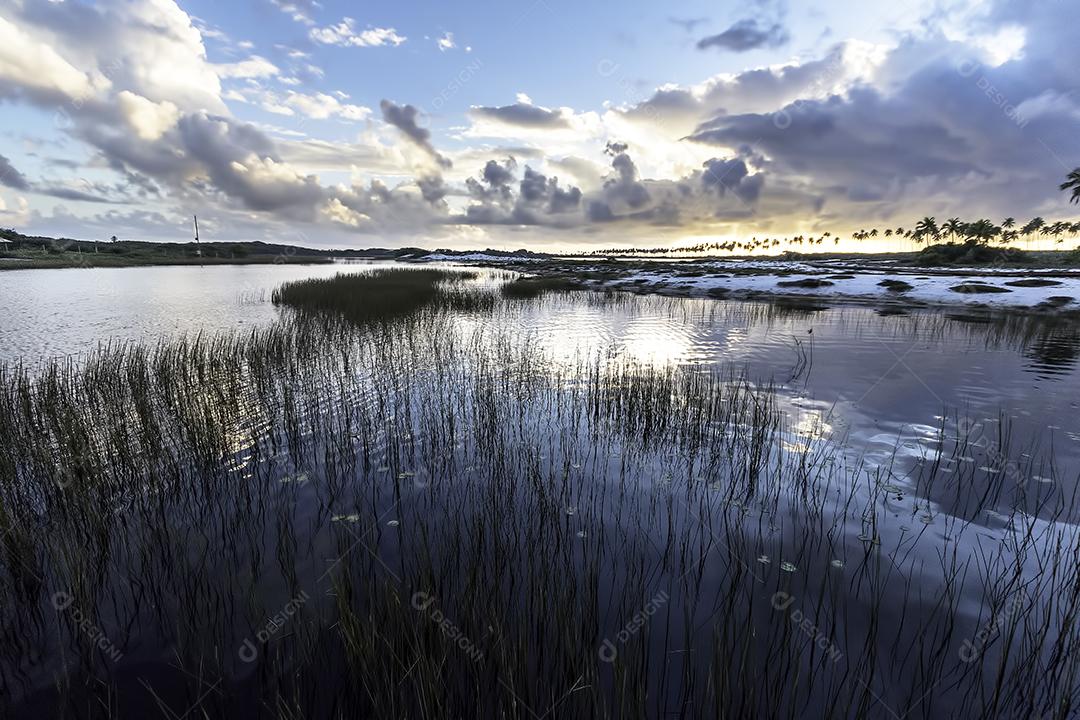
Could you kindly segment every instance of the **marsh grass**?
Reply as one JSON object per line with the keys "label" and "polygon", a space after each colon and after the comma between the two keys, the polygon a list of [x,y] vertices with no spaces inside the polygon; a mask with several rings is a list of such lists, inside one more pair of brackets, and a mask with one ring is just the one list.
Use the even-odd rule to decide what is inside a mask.
{"label": "marsh grass", "polygon": [[375,270],[367,273],[345,274],[340,273],[331,278],[305,279],[286,283],[273,291],[271,300],[276,305],[285,305],[303,311],[335,314],[357,321],[387,321],[436,304],[453,310],[474,311],[493,307],[494,299],[479,291],[462,289],[460,284],[477,278],[477,273],[436,269],[408,269],[390,268]]}
{"label": "marsh grass", "polygon": [[[1018,447],[1005,422],[974,434],[958,417],[946,420],[913,461],[872,462],[844,442],[786,416],[778,390],[735,370],[645,364],[606,355],[553,359],[527,335],[490,325],[455,330],[456,311],[436,298],[402,312],[375,301],[360,279],[338,286],[304,285],[276,297],[327,316],[323,323],[298,312],[248,334],[102,347],[83,362],[0,368],[0,700],[13,713],[92,717],[195,713],[209,717],[765,717],[1071,717],[1080,694],[1080,552],[1072,487],[1044,448]],[[50,598],[63,591],[124,653],[116,663]],[[310,598],[276,627],[267,624],[301,593]],[[981,471],[991,456],[1016,462],[1016,471]],[[432,289],[447,278],[402,279]],[[238,654],[247,639],[258,651],[250,662]],[[1054,484],[1016,481],[1050,475]],[[777,592],[794,603],[778,610]],[[644,622],[639,614],[664,598]]]}
{"label": "marsh grass", "polygon": [[567,278],[535,276],[537,277],[521,277],[503,284],[500,288],[502,296],[509,299],[529,299],[536,298],[551,292],[565,292],[583,289],[582,282]]}

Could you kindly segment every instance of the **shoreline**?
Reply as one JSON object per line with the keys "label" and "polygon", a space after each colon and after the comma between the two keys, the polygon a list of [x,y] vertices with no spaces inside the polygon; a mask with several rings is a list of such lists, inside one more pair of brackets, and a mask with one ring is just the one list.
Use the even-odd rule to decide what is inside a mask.
{"label": "shoreline", "polygon": [[945,309],[1019,313],[1080,319],[1080,270],[1057,267],[990,267],[924,268],[866,259],[780,260],[714,260],[672,263],[608,260],[603,261],[515,259],[480,259],[454,260],[439,257],[422,259],[418,262],[450,262],[513,271],[528,277],[565,282],[587,290],[668,296],[742,300],[777,300],[805,306],[810,311],[839,303],[878,307],[890,314],[923,309]]}
{"label": "shoreline", "polygon": [[67,269],[128,268],[180,266],[233,265],[322,265],[334,263],[334,259],[314,256],[292,257],[278,255],[254,256],[243,258],[222,258],[214,257],[192,258],[185,257],[169,258],[141,258],[125,256],[119,256],[112,258],[91,255],[89,260],[85,259],[72,262],[65,259],[35,258],[0,258],[0,271]]}

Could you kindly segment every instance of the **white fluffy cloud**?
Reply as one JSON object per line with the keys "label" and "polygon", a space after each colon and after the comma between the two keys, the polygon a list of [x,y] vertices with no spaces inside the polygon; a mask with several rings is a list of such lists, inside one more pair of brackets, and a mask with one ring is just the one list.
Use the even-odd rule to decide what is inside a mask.
{"label": "white fluffy cloud", "polygon": [[220,78],[237,78],[241,79],[252,78],[263,78],[278,75],[280,71],[275,65],[265,58],[258,56],[253,56],[246,60],[234,63],[215,65]]}
{"label": "white fluffy cloud", "polygon": [[117,95],[117,100],[120,111],[127,123],[136,133],[140,139],[150,141],[158,140],[169,130],[175,127],[180,117],[179,109],[173,103],[166,101],[155,103],[137,94],[124,90]]}
{"label": "white fluffy cloud", "polygon": [[358,47],[371,47],[388,45],[397,46],[406,42],[407,38],[398,34],[394,28],[369,27],[357,32],[354,19],[346,17],[338,24],[322,28],[313,28],[309,34],[311,39],[321,44]]}
{"label": "white fluffy cloud", "polygon": [[26,96],[45,101],[58,99],[85,98],[94,96],[108,88],[110,81],[98,72],[87,73],[78,69],[65,59],[40,35],[35,36],[4,17],[0,17],[0,96]]}

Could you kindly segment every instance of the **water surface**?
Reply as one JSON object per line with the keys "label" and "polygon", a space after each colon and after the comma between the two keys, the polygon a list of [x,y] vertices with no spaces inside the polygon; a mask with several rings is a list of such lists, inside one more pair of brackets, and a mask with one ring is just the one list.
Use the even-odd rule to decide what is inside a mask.
{"label": "water surface", "polygon": [[[441,692],[468,694],[478,676],[491,688],[481,698],[509,716],[527,716],[517,701],[545,710],[585,678],[589,688],[564,706],[584,713],[598,691],[634,696],[626,678],[649,690],[641,705],[650,716],[688,714],[687,703],[717,702],[732,715],[769,716],[767,703],[835,717],[961,717],[982,704],[1004,651],[979,629],[1008,627],[994,593],[1014,561],[1030,611],[1026,639],[1047,628],[1073,643],[1061,606],[1069,597],[1037,571],[1059,537],[1072,544],[1079,457],[1077,326],[1057,320],[924,311],[886,316],[869,307],[830,307],[576,292],[498,306],[494,311],[435,318],[420,328],[367,329],[325,341],[307,361],[256,387],[221,377],[175,404],[175,430],[164,435],[179,448],[219,450],[212,437],[182,433],[221,410],[226,453],[208,459],[117,457],[105,498],[118,518],[108,531],[76,536],[89,550],[72,551],[70,509],[29,496],[47,553],[21,566],[11,563],[11,613],[27,612],[67,592],[125,653],[105,674],[132,695],[148,685],[180,712],[207,688],[187,681],[201,657],[230,690],[209,695],[219,709],[254,699],[300,675],[346,692],[348,684],[325,664],[404,688],[394,715],[408,715],[431,657],[442,674]],[[286,279],[334,274],[340,267],[98,269],[59,284],[56,270],[0,275],[4,293],[25,313],[0,320],[7,362],[84,354],[96,344],[270,326],[286,318],[268,302],[268,290]],[[50,678],[72,660],[81,636],[48,614],[26,627],[43,649],[0,663],[0,682],[37,712],[51,706]],[[714,391],[758,402],[763,388],[784,422],[774,427],[753,412],[717,416]],[[453,623],[470,644],[409,656],[432,643],[431,607]],[[302,610],[250,660],[243,648],[299,597]],[[1053,652],[1049,640],[1023,657],[1033,679]],[[987,665],[956,662],[964,641],[975,642]],[[31,487],[38,460],[27,459],[17,478]],[[88,322],[75,322],[62,308],[78,306]],[[817,641],[826,660],[806,654]],[[481,270],[482,285],[499,279]]]}

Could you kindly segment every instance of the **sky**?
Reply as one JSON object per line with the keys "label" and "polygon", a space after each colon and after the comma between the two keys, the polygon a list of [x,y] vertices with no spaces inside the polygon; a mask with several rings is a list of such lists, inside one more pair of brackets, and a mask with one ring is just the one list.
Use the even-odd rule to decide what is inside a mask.
{"label": "sky", "polygon": [[556,250],[663,246],[913,225],[920,216],[1071,219],[1076,209],[1057,186],[1080,161],[1080,44],[1074,42],[1080,7],[1074,0],[901,0],[879,2],[756,0],[733,2],[568,1],[359,3],[334,0],[0,0],[0,225],[36,235],[188,241],[196,213],[203,239],[272,241],[323,247],[433,247]]}

